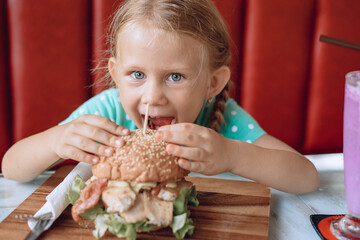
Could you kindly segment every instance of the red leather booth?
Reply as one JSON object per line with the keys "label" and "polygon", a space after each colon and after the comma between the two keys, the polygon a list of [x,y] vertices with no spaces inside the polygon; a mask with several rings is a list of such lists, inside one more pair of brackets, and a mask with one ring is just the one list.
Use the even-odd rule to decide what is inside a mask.
{"label": "red leather booth", "polygon": [[[304,154],[342,152],[342,121],[344,90],[344,77],[347,72],[360,69],[360,52],[355,50],[320,42],[318,37],[322,34],[354,42],[360,43],[360,0],[216,0],[215,2],[226,21],[232,38],[232,80],[235,86],[231,94],[260,124],[268,133],[284,141]],[[16,141],[51,127],[67,117],[76,107],[93,95],[101,91],[105,86],[98,85],[93,88],[89,87],[101,78],[101,73],[91,74],[91,70],[101,58],[102,52],[106,47],[106,40],[104,36],[111,13],[117,6],[120,1],[108,0],[0,0],[0,160],[8,148]]]}

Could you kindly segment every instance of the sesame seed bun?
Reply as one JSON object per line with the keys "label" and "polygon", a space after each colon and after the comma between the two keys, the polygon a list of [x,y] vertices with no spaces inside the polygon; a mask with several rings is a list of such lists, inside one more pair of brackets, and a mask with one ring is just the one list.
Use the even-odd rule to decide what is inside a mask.
{"label": "sesame seed bun", "polygon": [[105,177],[111,180],[117,180],[139,182],[164,182],[175,181],[183,178],[190,172],[179,167],[177,163],[179,158],[166,152],[167,143],[156,139],[155,136],[156,130],[147,130],[147,132],[144,136],[142,130],[138,129],[130,132],[130,134],[122,137],[125,141],[125,145],[116,149],[112,157],[101,157],[99,162],[92,166],[93,175],[99,178],[103,178]]}

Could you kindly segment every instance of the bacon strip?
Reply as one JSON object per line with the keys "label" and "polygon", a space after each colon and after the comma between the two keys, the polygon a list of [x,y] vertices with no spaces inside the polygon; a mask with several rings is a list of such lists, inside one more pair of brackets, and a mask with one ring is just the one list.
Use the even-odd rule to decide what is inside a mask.
{"label": "bacon strip", "polygon": [[103,191],[107,185],[107,178],[102,178],[96,180],[92,182],[81,191],[79,199],[76,202],[72,207],[71,211],[72,217],[73,218],[75,222],[80,223],[83,221],[81,217],[79,215],[89,209],[95,206],[98,202]]}

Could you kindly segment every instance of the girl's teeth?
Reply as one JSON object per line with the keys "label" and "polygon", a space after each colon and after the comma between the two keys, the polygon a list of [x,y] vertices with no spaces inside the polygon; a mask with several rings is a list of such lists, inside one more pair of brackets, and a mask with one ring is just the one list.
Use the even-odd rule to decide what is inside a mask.
{"label": "girl's teeth", "polygon": [[175,124],[175,119],[172,119],[171,124]]}

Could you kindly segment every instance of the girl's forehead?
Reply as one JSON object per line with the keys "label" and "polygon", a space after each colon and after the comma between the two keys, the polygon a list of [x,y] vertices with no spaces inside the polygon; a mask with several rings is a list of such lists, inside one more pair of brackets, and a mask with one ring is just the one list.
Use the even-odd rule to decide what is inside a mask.
{"label": "girl's forehead", "polygon": [[141,22],[133,21],[126,24],[119,30],[117,44],[119,49],[122,41],[141,41],[142,45],[149,48],[154,47],[165,47],[161,45],[167,43],[176,48],[181,49],[188,50],[187,52],[198,55],[199,54],[205,57],[207,54],[207,49],[204,43],[189,34],[183,32],[179,32],[174,30],[166,30],[156,27],[149,21],[143,21]]}

